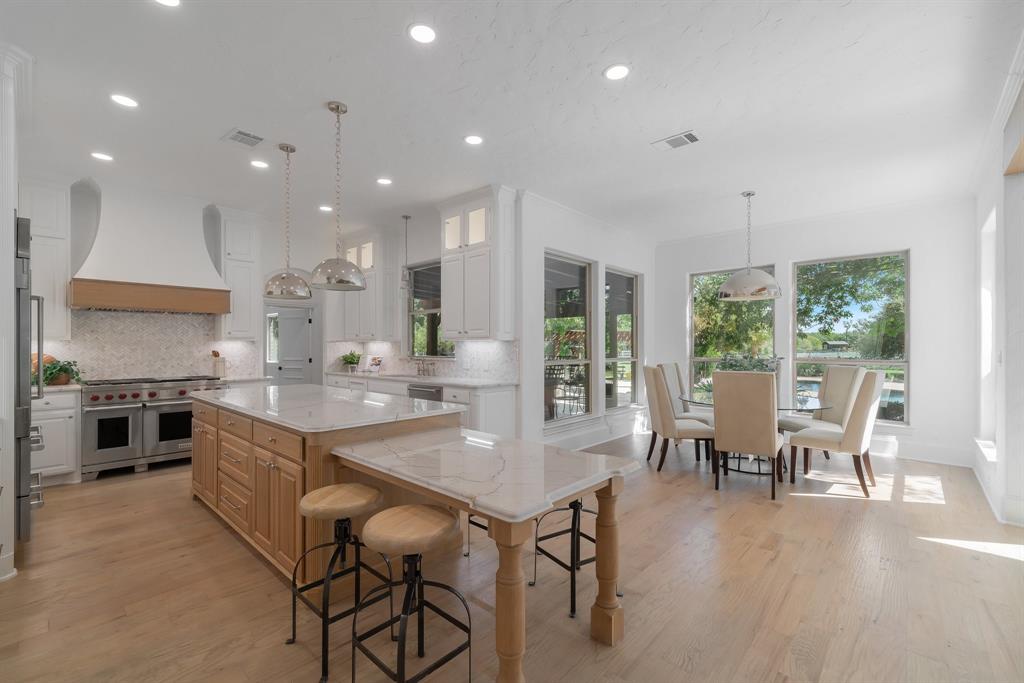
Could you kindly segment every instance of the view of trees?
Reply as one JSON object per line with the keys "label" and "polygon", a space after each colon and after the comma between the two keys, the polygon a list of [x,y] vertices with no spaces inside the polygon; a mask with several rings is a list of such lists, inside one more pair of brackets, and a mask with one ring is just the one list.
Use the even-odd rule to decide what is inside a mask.
{"label": "view of trees", "polygon": [[718,298],[718,290],[732,273],[716,273],[694,276],[693,281],[693,322],[694,356],[711,358],[720,357],[728,353],[758,356],[774,356],[773,331],[774,306],[772,301],[740,302],[721,303]]}

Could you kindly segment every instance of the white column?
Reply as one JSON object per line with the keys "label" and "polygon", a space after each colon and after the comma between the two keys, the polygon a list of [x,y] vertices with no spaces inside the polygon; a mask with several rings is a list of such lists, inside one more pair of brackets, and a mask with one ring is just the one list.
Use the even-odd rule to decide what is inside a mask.
{"label": "white column", "polygon": [[14,523],[15,502],[13,417],[14,397],[13,393],[15,365],[14,344],[14,252],[15,247],[14,212],[17,206],[18,166],[16,133],[18,112],[17,99],[26,93],[27,74],[31,64],[29,55],[16,47],[0,42],[0,388],[0,464],[0,567],[0,582],[14,575],[15,528]]}

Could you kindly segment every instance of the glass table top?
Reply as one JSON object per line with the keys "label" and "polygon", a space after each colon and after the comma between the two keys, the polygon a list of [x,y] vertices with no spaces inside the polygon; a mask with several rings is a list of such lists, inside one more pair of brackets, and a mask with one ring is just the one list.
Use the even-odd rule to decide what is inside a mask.
{"label": "glass table top", "polygon": [[[823,404],[817,396],[799,395],[790,398],[786,403],[780,403],[776,409],[781,412],[787,412],[810,411],[828,409],[832,407],[831,405]],[[692,405],[699,406],[713,406],[713,395],[709,394],[703,394],[694,400],[685,396],[680,396],[680,399]]]}

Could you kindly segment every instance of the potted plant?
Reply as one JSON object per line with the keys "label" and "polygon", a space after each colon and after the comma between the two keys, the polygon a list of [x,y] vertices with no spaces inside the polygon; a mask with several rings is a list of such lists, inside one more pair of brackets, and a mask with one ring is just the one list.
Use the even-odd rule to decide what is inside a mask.
{"label": "potted plant", "polygon": [[[77,382],[81,380],[81,375],[76,361],[61,361],[54,359],[50,360],[44,359],[42,375],[44,385],[66,385],[73,381]],[[39,379],[34,374],[33,379],[33,384]]]}
{"label": "potted plant", "polygon": [[351,351],[339,357],[343,365],[348,372],[353,372],[359,363],[362,355],[354,351]]}

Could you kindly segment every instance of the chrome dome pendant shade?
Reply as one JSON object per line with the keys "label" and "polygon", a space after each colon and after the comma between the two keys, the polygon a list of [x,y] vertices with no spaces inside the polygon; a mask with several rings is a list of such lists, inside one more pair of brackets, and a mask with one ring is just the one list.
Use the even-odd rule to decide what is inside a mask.
{"label": "chrome dome pendant shade", "polygon": [[740,195],[747,199],[747,264],[745,269],[736,272],[729,277],[721,286],[718,293],[718,300],[739,302],[778,299],[781,295],[781,289],[773,276],[765,271],[751,268],[751,199],[756,193],[752,191],[745,191]]}
{"label": "chrome dome pendant shade", "polygon": [[361,291],[366,289],[366,282],[364,274],[358,266],[342,257],[341,220],[341,115],[347,112],[347,106],[335,100],[327,103],[327,109],[335,115],[335,195],[334,214],[336,226],[336,256],[321,261],[312,272],[311,284],[313,288],[337,291]]}
{"label": "chrome dome pendant shade", "polygon": [[292,145],[283,142],[277,147],[286,154],[285,171],[285,209],[284,213],[285,241],[285,269],[274,274],[267,280],[264,286],[264,297],[273,299],[296,300],[309,299],[312,295],[309,284],[301,275],[291,270],[290,265],[290,217],[291,155],[297,149]]}

